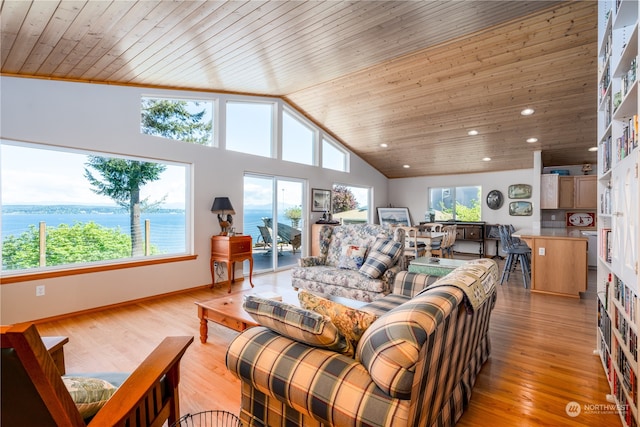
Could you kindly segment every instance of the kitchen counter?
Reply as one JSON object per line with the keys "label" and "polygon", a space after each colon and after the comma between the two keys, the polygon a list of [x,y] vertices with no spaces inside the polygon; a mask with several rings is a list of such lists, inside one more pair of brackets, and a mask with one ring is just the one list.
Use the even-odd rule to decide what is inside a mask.
{"label": "kitchen counter", "polygon": [[516,237],[522,238],[522,239],[542,237],[555,237],[573,239],[588,239],[583,234],[582,236],[582,231],[589,231],[584,229],[560,228],[542,228],[542,229],[535,231],[531,229],[523,229],[517,230],[512,234]]}
{"label": "kitchen counter", "polygon": [[587,249],[588,237],[582,234],[583,229],[559,228],[544,228],[537,231],[530,229],[516,230],[513,235],[520,238],[527,243],[532,250],[531,275],[531,291],[535,292],[580,298],[580,293],[587,291]]}

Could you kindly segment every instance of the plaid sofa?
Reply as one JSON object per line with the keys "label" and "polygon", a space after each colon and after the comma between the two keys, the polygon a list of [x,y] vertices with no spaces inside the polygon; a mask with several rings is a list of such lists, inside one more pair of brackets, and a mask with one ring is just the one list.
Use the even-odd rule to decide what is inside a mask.
{"label": "plaid sofa", "polygon": [[[262,326],[250,328],[241,333],[228,347],[226,360],[227,368],[241,380],[242,403],[240,417],[246,426],[453,426],[462,415],[471,397],[471,391],[477,376],[490,353],[488,330],[491,312],[495,304],[498,270],[494,260],[473,260],[473,268],[460,267],[441,278],[403,271],[395,276],[393,293],[366,306],[370,310],[381,315],[365,332],[358,344],[355,358],[324,349],[316,348],[288,338]],[[487,291],[485,301],[471,311],[459,284],[467,284],[479,280]]]}
{"label": "plaid sofa", "polygon": [[353,224],[340,226],[324,226],[320,228],[320,255],[300,258],[299,265],[292,270],[292,286],[297,289],[305,289],[310,291],[369,302],[385,296],[390,292],[394,277],[399,271],[403,270],[404,257],[400,256],[397,261],[378,278],[370,278],[356,270],[339,268],[339,263],[344,245],[354,245],[371,247],[378,237],[388,237],[399,242],[404,246],[404,231],[400,228],[393,233],[379,225],[373,224]]}

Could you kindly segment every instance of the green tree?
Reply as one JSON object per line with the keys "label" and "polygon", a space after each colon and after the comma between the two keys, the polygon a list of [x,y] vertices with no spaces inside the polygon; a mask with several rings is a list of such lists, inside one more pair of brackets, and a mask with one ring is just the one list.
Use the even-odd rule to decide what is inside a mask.
{"label": "green tree", "polygon": [[355,209],[359,206],[354,195],[348,187],[344,186],[338,185],[333,187],[332,194],[332,207],[333,213],[338,213]]}
{"label": "green tree", "polygon": [[[161,202],[149,203],[147,199],[141,201],[140,190],[145,184],[158,180],[166,168],[165,165],[155,163],[116,158],[108,158],[96,156],[88,156],[87,168],[85,168],[85,176],[89,181],[92,187],[92,191],[98,194],[108,196],[119,205],[127,209],[130,215],[131,256],[140,256],[144,255],[143,244],[143,237],[140,222],[140,216],[143,206],[154,206]],[[96,178],[89,169],[93,169],[101,175],[101,179]]]}
{"label": "green tree", "polygon": [[[94,222],[83,223],[77,222],[72,225],[62,224],[57,227],[48,227],[46,235],[46,265],[50,266],[91,262],[128,257],[131,252],[131,242],[129,236],[118,229],[104,227]],[[39,248],[40,244],[39,229],[32,224],[27,231],[18,236],[9,235],[3,242],[3,270],[9,270],[35,268],[39,267]],[[152,253],[158,253],[157,248],[152,247]]]}
{"label": "green tree", "polygon": [[141,129],[143,133],[173,139],[205,145],[211,139],[212,127],[211,121],[204,123],[203,118],[205,110],[193,113],[190,112],[188,107],[190,103],[197,107],[201,104],[198,102],[190,102],[179,100],[144,98],[142,104]]}

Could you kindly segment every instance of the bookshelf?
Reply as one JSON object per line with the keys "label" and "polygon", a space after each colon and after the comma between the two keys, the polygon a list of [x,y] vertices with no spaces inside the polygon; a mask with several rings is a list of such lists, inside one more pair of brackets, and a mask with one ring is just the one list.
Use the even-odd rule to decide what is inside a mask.
{"label": "bookshelf", "polygon": [[617,405],[624,426],[636,427],[639,419],[638,400],[639,393],[638,334],[640,327],[638,312],[639,277],[638,273],[639,205],[640,192],[638,187],[639,137],[638,115],[640,111],[637,76],[639,18],[640,2],[631,0],[599,1],[598,20],[598,99],[597,111],[598,151],[598,267],[597,276],[598,310],[597,347],[611,390],[608,401]]}

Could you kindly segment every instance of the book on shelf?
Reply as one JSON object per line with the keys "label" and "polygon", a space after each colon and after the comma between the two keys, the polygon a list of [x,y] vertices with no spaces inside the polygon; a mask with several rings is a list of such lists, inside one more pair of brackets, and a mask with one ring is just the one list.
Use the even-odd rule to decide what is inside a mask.
{"label": "book on shelf", "polygon": [[602,228],[600,231],[600,236],[599,243],[600,241],[599,249],[599,253],[600,257],[608,263],[612,262],[611,261],[611,251],[612,247],[611,238],[611,228]]}

